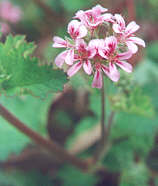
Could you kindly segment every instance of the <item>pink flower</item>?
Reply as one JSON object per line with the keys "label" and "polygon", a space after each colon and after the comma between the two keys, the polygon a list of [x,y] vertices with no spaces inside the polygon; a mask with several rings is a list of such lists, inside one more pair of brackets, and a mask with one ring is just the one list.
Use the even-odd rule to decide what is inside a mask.
{"label": "pink flower", "polygon": [[116,15],[114,16],[116,21],[113,25],[113,30],[118,34],[119,34],[118,40],[123,43],[126,43],[127,47],[133,52],[131,53],[136,53],[138,49],[137,45],[135,44],[141,45],[141,46],[145,47],[145,42],[141,39],[137,37],[136,37],[132,34],[134,33],[139,29],[139,25],[136,24],[135,21],[130,22],[127,26],[126,28],[125,22],[122,16],[118,14],[114,14]]}
{"label": "pink flower", "polygon": [[96,6],[89,10],[85,11],[79,10],[76,14],[75,18],[77,18],[88,28],[92,30],[96,28],[105,21],[112,21],[112,15],[110,14],[105,14],[101,15],[101,13],[103,13],[107,11],[107,9],[102,7],[101,5],[96,5]]}
{"label": "pink flower", "polygon": [[[118,14],[113,15],[109,13],[104,13],[108,10],[100,5],[97,5],[91,9],[86,11],[81,10],[77,12],[75,17],[81,21],[75,20],[71,21],[68,25],[68,29],[67,30],[71,38],[65,40],[59,37],[53,37],[53,47],[60,48],[66,48],[66,50],[61,53],[56,57],[55,62],[57,66],[61,68],[64,62],[69,66],[67,72],[67,76],[71,77],[76,74],[79,70],[83,68],[84,72],[88,75],[94,76],[92,84],[92,88],[102,88],[103,74],[109,77],[112,81],[116,82],[120,79],[120,74],[117,68],[117,66],[129,73],[131,73],[133,68],[131,64],[126,61],[128,59],[138,50],[137,44],[145,47],[145,43],[141,38],[135,37],[134,33],[140,28],[134,21],[129,23],[126,27],[125,21],[122,16]],[[107,29],[105,29],[105,34],[106,38],[102,38],[103,33],[102,30],[99,30],[100,26],[104,26],[106,24]],[[111,33],[111,29],[115,30]]]}
{"label": "pink flower", "polygon": [[[55,36],[53,39],[54,42],[52,46],[56,48],[66,48],[66,51],[64,51],[57,56],[55,60],[55,64],[60,68],[61,68],[65,61],[67,65],[72,65],[74,61],[74,56],[75,44],[71,44],[70,42],[59,37]],[[79,39],[85,37],[87,34],[87,30],[85,26],[83,24],[76,20],[72,20],[68,25],[68,32],[73,40],[72,42],[75,42],[76,39]]]}
{"label": "pink flower", "polygon": [[60,68],[61,68],[65,61],[68,65],[72,65],[74,61],[74,46],[67,41],[59,37],[55,36],[53,39],[54,42],[52,46],[56,48],[66,48],[66,50],[61,53],[57,56],[55,60],[55,64]]}
{"label": "pink flower", "polygon": [[10,28],[8,24],[3,22],[0,22],[0,27],[1,27],[0,31],[4,34],[6,35],[7,34],[10,32]]}
{"label": "pink flower", "polygon": [[71,38],[75,39],[79,39],[85,37],[87,34],[87,30],[85,26],[80,22],[76,20],[72,20],[68,25],[68,33],[70,34]]}
{"label": "pink flower", "polygon": [[74,58],[75,58],[76,63],[69,68],[67,72],[68,76],[70,77],[77,73],[81,68],[82,66],[86,74],[90,75],[92,72],[92,66],[90,60],[91,59],[95,56],[96,52],[94,48],[88,47],[86,43],[85,43],[83,39],[78,39],[80,40],[77,40],[76,44],[76,48],[78,52],[78,54],[76,54]]}
{"label": "pink flower", "polygon": [[121,68],[125,71],[129,73],[132,72],[132,65],[123,60],[128,59],[132,56],[131,50],[123,53],[118,53],[117,48],[117,40],[114,36],[110,36],[105,39],[105,43],[103,47],[99,52],[100,55],[109,62],[109,71],[105,74],[113,81],[118,81],[119,79],[119,73],[115,65],[115,64]]}
{"label": "pink flower", "polygon": [[8,1],[2,1],[0,4],[0,17],[4,20],[8,21],[12,23],[14,23],[18,22],[21,18],[21,11],[19,7],[15,6],[14,6]]}

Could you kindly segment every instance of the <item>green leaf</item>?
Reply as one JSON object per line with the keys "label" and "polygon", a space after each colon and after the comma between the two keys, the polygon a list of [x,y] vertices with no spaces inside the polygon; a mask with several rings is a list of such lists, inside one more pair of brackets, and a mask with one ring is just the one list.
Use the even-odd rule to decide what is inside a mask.
{"label": "green leaf", "polygon": [[57,178],[59,178],[62,182],[62,186],[85,186],[83,185],[88,186],[92,186],[96,185],[96,184],[98,180],[98,178],[96,176],[89,173],[86,173],[79,170],[73,167],[67,166],[65,166],[65,167],[61,169],[58,173]]}
{"label": "green leaf", "polygon": [[[52,99],[52,95],[46,98],[48,99],[43,100],[30,96],[15,97],[9,98],[5,96],[1,96],[0,103],[6,107],[11,113],[15,114],[15,116],[25,123],[28,126],[39,133],[45,135],[47,134],[46,127],[47,113]],[[26,145],[31,142],[30,139],[16,129],[1,117],[0,118],[0,142],[1,140],[0,147],[1,151],[0,156],[0,160],[4,160],[7,159],[9,154],[13,153],[17,154],[21,152]]]}
{"label": "green leaf", "polygon": [[148,171],[146,167],[143,163],[139,162],[140,163],[133,163],[129,169],[125,169],[122,174],[121,177],[121,181],[120,186],[148,186],[149,176],[149,175]]}
{"label": "green leaf", "polygon": [[146,157],[148,153],[152,147],[154,142],[154,138],[158,128],[157,122],[158,123],[157,119],[151,119],[140,116],[136,116],[138,115],[123,113],[124,112],[120,113],[116,116],[115,121],[113,126],[111,135],[111,139],[116,141],[121,138],[126,137],[126,141],[127,140],[129,145],[133,151],[133,152],[137,153],[140,157]]}
{"label": "green leaf", "polygon": [[129,113],[140,115],[147,117],[153,117],[155,113],[154,108],[152,104],[151,99],[150,97],[144,94],[140,87],[136,87],[136,88],[130,90],[128,94],[124,93],[119,93],[115,95],[110,97],[110,99],[113,109],[117,111],[123,111]]}
{"label": "green leaf", "polygon": [[0,91],[6,93],[10,95],[14,95],[19,93],[30,94],[35,96],[44,97],[48,94],[48,93],[53,92],[61,91],[63,86],[67,81],[66,76],[62,71],[57,70],[53,70],[51,66],[45,65],[46,66],[40,65],[39,66],[39,62],[38,58],[32,57],[31,56],[31,55],[35,48],[35,45],[32,43],[27,43],[24,36],[16,36],[14,37],[10,35],[7,39],[5,43],[0,43]]}
{"label": "green leaf", "polygon": [[128,141],[126,141],[119,143],[120,144],[113,145],[105,157],[103,162],[106,167],[111,171],[112,171],[116,172],[130,167],[133,161],[133,151]]}

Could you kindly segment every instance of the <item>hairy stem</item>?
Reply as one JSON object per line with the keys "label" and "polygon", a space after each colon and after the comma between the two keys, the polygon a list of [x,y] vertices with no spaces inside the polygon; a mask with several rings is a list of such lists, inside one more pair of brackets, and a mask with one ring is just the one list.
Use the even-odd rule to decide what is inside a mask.
{"label": "hairy stem", "polygon": [[106,141],[106,129],[105,125],[106,111],[106,103],[105,105],[106,99],[104,87],[104,80],[103,78],[103,83],[101,91],[101,135],[97,150],[96,149],[96,153],[94,155],[94,161],[95,163],[100,160],[100,158],[102,155],[103,151]]}
{"label": "hairy stem", "polygon": [[105,121],[106,119],[106,97],[104,89],[104,81],[103,79],[103,83],[101,91],[101,113],[102,111],[101,116],[101,138],[100,142],[101,146],[104,146],[106,135]]}
{"label": "hairy stem", "polygon": [[83,170],[87,170],[88,169],[88,165],[87,161],[82,160],[73,155],[69,153],[63,148],[54,142],[47,139],[43,137],[36,132],[29,128],[22,122],[11,113],[3,106],[0,103],[0,115],[12,125],[27,136],[37,144],[39,145],[49,152],[55,155],[63,162],[65,162],[70,163],[78,168]]}
{"label": "hairy stem", "polygon": [[101,113],[102,111],[101,116],[101,136],[99,144],[99,147],[94,156],[94,162],[96,162],[100,161],[107,152],[109,148],[109,139],[111,128],[113,121],[115,113],[112,111],[108,119],[107,126],[106,125],[106,93],[105,95],[104,81],[103,84],[101,91]]}

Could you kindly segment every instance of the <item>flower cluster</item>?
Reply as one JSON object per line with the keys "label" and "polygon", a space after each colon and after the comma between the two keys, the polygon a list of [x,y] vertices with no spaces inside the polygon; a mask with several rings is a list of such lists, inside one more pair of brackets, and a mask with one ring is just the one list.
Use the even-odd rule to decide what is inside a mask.
{"label": "flower cluster", "polygon": [[[54,40],[53,47],[58,48],[65,48],[65,50],[57,56],[55,60],[55,64],[60,68],[63,66],[64,62],[68,65],[67,73],[69,77],[73,76],[75,74],[82,68],[86,74],[94,76],[92,87],[101,88],[102,86],[102,75],[104,74],[109,77],[112,81],[116,82],[119,80],[120,76],[117,66],[129,73],[132,72],[132,65],[124,60],[130,59],[132,55],[138,51],[137,45],[145,46],[145,42],[141,39],[135,36],[134,34],[139,28],[135,21],[131,21],[127,26],[123,18],[119,13],[114,15],[107,13],[107,9],[102,7],[101,5],[97,5],[91,9],[86,11],[79,10],[76,14],[74,18],[68,25],[67,31],[71,38],[66,38],[65,40],[56,36],[52,39]],[[100,31],[104,29],[104,36],[100,37]]]}
{"label": "flower cluster", "polygon": [[19,7],[17,6],[12,5],[12,3],[8,2],[10,1],[4,0],[0,3],[0,15],[1,23],[0,21],[1,31],[2,33],[7,34],[9,31],[10,33],[10,25],[9,27],[8,23],[14,24],[18,22],[19,20],[20,22],[22,12],[21,11]]}

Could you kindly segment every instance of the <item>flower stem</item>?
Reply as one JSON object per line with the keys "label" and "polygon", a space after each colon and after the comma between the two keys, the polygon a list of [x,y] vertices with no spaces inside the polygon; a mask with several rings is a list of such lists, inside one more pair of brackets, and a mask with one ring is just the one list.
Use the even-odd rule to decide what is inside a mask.
{"label": "flower stem", "polygon": [[69,153],[63,148],[54,142],[47,139],[40,135],[39,134],[28,127],[11,113],[3,106],[0,103],[0,115],[12,125],[27,136],[37,144],[39,145],[49,152],[57,156],[61,162],[66,162],[70,163],[78,168],[83,170],[87,170],[89,165],[86,160],[82,160],[73,155]]}
{"label": "flower stem", "polygon": [[97,150],[95,155],[94,153],[94,161],[95,163],[101,160],[103,157],[107,152],[109,148],[109,139],[111,128],[113,121],[115,113],[112,111],[108,119],[107,126],[106,128],[106,97],[104,81],[103,80],[103,85],[101,91],[101,136],[98,149]]}
{"label": "flower stem", "polygon": [[104,80],[103,78],[103,83],[101,91],[101,113],[102,111],[101,116],[101,141],[100,139],[101,146],[104,146],[106,135],[105,121],[106,119],[106,97],[104,87]]}

